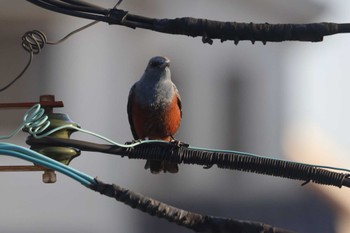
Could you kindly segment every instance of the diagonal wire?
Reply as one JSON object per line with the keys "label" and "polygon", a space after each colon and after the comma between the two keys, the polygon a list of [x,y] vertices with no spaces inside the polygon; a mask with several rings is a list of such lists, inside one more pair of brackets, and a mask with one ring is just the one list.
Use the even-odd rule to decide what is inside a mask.
{"label": "diagonal wire", "polygon": [[13,144],[0,142],[0,154],[6,155],[19,158],[42,166],[62,173],[62,174],[66,175],[79,182],[85,186],[90,187],[96,183],[94,178],[84,173],[65,165],[39,153],[24,147]]}
{"label": "diagonal wire", "polygon": [[[34,54],[38,54],[44,46],[45,44],[56,45],[64,41],[73,35],[92,26],[96,24],[101,21],[96,20],[81,27],[72,31],[62,38],[55,42],[47,41],[45,34],[40,31],[36,30],[26,32],[22,38],[22,46],[29,54],[29,59],[26,65],[23,69],[14,79],[4,86],[0,88],[0,92],[3,92],[11,86],[22,77],[25,72],[27,71],[33,60]],[[105,9],[96,5],[76,0],[65,0],[61,1],[48,0],[40,2],[55,9],[66,9],[84,12],[84,11],[88,11],[94,14],[108,14],[108,10]],[[123,1],[119,0],[114,7],[115,8]]]}

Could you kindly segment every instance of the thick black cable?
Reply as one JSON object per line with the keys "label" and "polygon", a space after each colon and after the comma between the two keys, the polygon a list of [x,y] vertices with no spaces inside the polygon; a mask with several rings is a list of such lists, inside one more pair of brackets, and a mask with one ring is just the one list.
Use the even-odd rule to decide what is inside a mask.
{"label": "thick black cable", "polygon": [[62,0],[60,1],[75,5],[76,6],[83,6],[87,7],[101,9],[105,9],[97,5],[91,3],[78,0]]}
{"label": "thick black cable", "polygon": [[263,223],[247,221],[243,221],[200,214],[187,211],[161,202],[152,198],[148,197],[142,195],[120,187],[114,184],[106,184],[97,179],[96,180],[96,185],[92,185],[90,188],[98,192],[103,195],[113,198],[125,204],[154,216],[158,217],[188,228],[196,232],[217,233],[230,233],[234,232],[257,233],[294,233],[291,231],[271,226]]}
{"label": "thick black cable", "polygon": [[45,0],[44,2],[57,7],[71,11],[76,11],[87,12],[95,14],[101,14],[103,15],[109,12],[105,9],[101,7],[94,6],[90,6],[81,2],[80,4],[71,4],[76,2],[78,1],[65,1],[49,0]]}
{"label": "thick black cable", "polygon": [[312,165],[263,157],[250,156],[245,154],[222,152],[208,151],[190,148],[185,145],[178,145],[174,143],[145,143],[133,147],[127,148],[111,145],[100,144],[77,140],[69,139],[63,139],[51,137],[47,137],[40,139],[36,139],[30,136],[26,142],[32,146],[52,146],[71,147],[79,149],[83,151],[91,151],[126,156],[130,159],[136,159],[163,160],[170,161],[174,163],[195,164],[209,167],[216,165],[220,168],[235,170],[280,177],[302,181],[306,184],[310,182],[318,184],[335,186],[340,188],[343,186],[350,187],[350,183],[349,174],[332,171]]}
{"label": "thick black cable", "polygon": [[26,0],[46,9],[73,16],[102,21],[111,24],[115,24],[135,28],[141,28],[169,34],[173,34],[184,35],[194,37],[202,37],[203,43],[213,44],[213,39],[219,39],[221,42],[231,40],[237,45],[239,41],[248,40],[252,42],[259,41],[264,43],[269,42],[296,41],[308,41],[317,42],[322,41],[324,36],[340,33],[350,33],[350,24],[322,23],[296,24],[277,24],[259,23],[261,24],[249,23],[225,22],[187,17],[171,19],[158,19],[135,15],[130,14],[126,11],[114,8],[110,9],[106,9],[98,6],[85,5],[84,1],[76,1],[68,0],[64,1],[48,0]]}
{"label": "thick black cable", "polygon": [[[58,3],[54,4],[50,4],[47,0],[43,1],[33,0],[27,0],[27,1],[32,3],[43,8],[60,13],[82,18],[89,19],[93,20],[106,21],[106,17],[104,15],[108,13],[108,10],[99,13],[101,13],[102,14],[98,14],[87,11],[83,11],[82,12],[83,8],[78,8],[76,7],[77,10],[75,11],[64,8],[63,5],[58,5]],[[84,8],[85,10],[90,9],[88,8]],[[90,8],[93,9],[91,6]]]}

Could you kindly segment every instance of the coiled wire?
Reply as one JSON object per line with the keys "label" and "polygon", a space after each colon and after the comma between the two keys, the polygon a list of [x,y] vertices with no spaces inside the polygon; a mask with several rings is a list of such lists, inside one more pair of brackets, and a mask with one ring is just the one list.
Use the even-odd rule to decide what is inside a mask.
{"label": "coiled wire", "polygon": [[19,133],[19,131],[23,130],[28,132],[32,135],[37,138],[49,127],[50,123],[49,119],[48,121],[48,116],[44,113],[44,109],[41,108],[40,104],[36,104],[26,111],[26,112],[23,117],[23,121],[19,127],[10,134],[5,136],[0,136],[0,139],[8,139],[14,136]]}
{"label": "coiled wire", "polygon": [[40,134],[44,132],[50,125],[50,121],[48,120],[48,116],[44,113],[44,109],[42,108],[41,108],[40,104],[36,104],[31,108],[27,111],[23,118],[23,122],[24,126],[23,125],[23,130],[28,132],[35,137],[40,137]]}
{"label": "coiled wire", "polygon": [[34,55],[39,54],[46,44],[55,45],[56,45],[64,41],[74,34],[79,32],[99,22],[100,21],[94,21],[90,23],[71,32],[61,39],[55,42],[52,42],[48,41],[46,35],[42,32],[38,30],[32,30],[24,33],[22,37],[22,46],[29,54],[29,59],[26,65],[19,75],[18,75],[9,83],[0,89],[0,93],[1,92],[7,89],[12,85],[19,79],[20,79],[27,70],[29,67],[33,59]]}
{"label": "coiled wire", "polygon": [[39,54],[47,42],[47,38],[45,34],[42,32],[38,30],[33,30],[25,33],[22,37],[22,46],[27,52],[35,54]]}

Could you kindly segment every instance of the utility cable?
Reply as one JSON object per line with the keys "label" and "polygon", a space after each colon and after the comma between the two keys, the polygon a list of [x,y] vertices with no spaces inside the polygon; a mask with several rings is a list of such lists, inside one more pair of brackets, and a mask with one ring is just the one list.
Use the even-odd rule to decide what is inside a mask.
{"label": "utility cable", "polygon": [[[9,135],[3,138],[8,138],[19,132],[22,127],[32,135],[27,139],[27,143],[32,146],[52,146],[71,147],[83,150],[94,151],[112,154],[117,154],[123,156],[127,156],[131,159],[166,160],[174,163],[195,164],[201,165],[208,169],[215,164],[220,168],[230,169],[275,176],[304,181],[304,185],[310,182],[327,185],[331,185],[339,187],[346,186],[350,188],[349,169],[300,163],[280,159],[265,157],[250,153],[237,151],[212,149],[195,147],[177,141],[169,142],[158,140],[140,140],[126,144],[128,145],[115,142],[99,134],[67,124],[50,130],[46,130],[49,125],[49,120],[45,114],[39,103],[28,110],[24,116],[23,122],[19,128]],[[50,137],[50,135],[65,128],[68,128],[92,135],[111,143],[111,145],[98,144],[75,140]],[[335,170],[347,173],[334,172]]]}
{"label": "utility cable", "polygon": [[87,187],[91,187],[93,185],[97,183],[94,178],[86,174],[72,168],[54,160],[50,158],[39,153],[24,147],[13,144],[8,143],[0,142],[0,154],[19,158],[50,169],[60,172],[65,175],[66,175],[82,184]]}

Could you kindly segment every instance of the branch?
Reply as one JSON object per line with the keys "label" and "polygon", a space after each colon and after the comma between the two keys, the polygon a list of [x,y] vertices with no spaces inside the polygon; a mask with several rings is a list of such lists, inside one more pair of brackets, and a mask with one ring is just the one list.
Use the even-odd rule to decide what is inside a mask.
{"label": "branch", "polygon": [[114,8],[107,9],[81,1],[73,0],[26,0],[34,4],[52,11],[83,18],[90,19],[133,28],[141,28],[169,34],[184,35],[194,37],[202,37],[202,42],[212,44],[214,39],[218,39],[222,42],[229,40],[234,42],[237,45],[239,41],[247,40],[252,42],[259,41],[263,43],[270,42],[295,41],[303,41],[318,42],[322,41],[324,36],[350,32],[350,24],[322,23],[300,24],[270,24],[266,23],[262,24],[230,22],[224,22],[205,19],[200,19],[188,17],[171,19],[159,19],[130,14],[126,11]]}
{"label": "branch", "polygon": [[292,231],[274,227],[267,224],[247,221],[240,221],[226,218],[222,218],[195,213],[187,211],[174,207],[153,199],[120,187],[116,185],[105,184],[102,182],[96,179],[97,184],[92,186],[91,189],[109,197],[114,198],[118,201],[122,202],[129,206],[140,210],[154,216],[168,220],[168,221],[177,223],[178,225],[186,227],[196,232],[231,233],[235,232],[256,233],[292,233]]}

